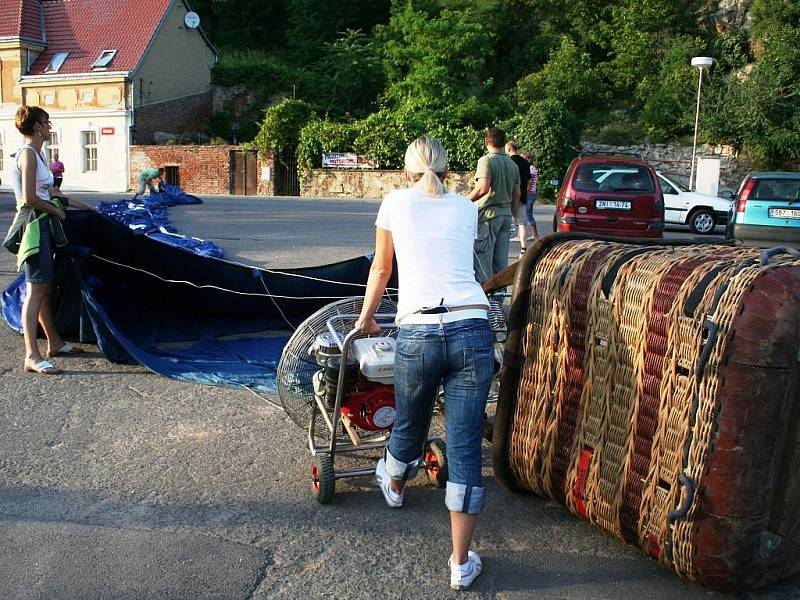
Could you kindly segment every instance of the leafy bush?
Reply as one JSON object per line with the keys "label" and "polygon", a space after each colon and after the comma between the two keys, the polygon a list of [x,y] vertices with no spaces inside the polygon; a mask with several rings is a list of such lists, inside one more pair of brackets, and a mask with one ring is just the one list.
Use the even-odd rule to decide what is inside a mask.
{"label": "leafy bush", "polygon": [[483,151],[483,132],[467,126],[455,126],[442,119],[442,114],[383,109],[361,120],[344,123],[338,123],[323,119],[313,119],[301,130],[298,151],[298,169],[303,172],[320,166],[322,152],[352,152],[369,157],[378,168],[402,169],[406,149],[410,142],[420,135],[427,134],[441,141],[448,153],[450,170],[472,170]]}
{"label": "leafy bush", "polygon": [[297,158],[298,172],[302,173],[321,166],[321,154],[327,152],[343,152],[352,151],[357,133],[354,123],[339,123],[330,121],[326,119],[312,119],[301,130],[299,136],[299,143],[297,149]]}
{"label": "leafy bush", "polygon": [[629,117],[615,117],[613,113],[610,115],[604,115],[604,120],[596,119],[595,123],[586,127],[583,133],[583,138],[594,143],[621,146],[639,144],[645,139],[645,133],[640,125],[636,120]]}
{"label": "leafy bush", "polygon": [[503,125],[509,137],[517,141],[521,150],[530,152],[539,172],[539,194],[546,194],[554,192],[547,182],[551,179],[562,179],[571,160],[575,155],[579,146],[579,127],[577,117],[558,100],[549,99],[532,104],[527,112],[514,117]]}
{"label": "leafy bush", "polygon": [[264,114],[264,119],[260,125],[260,129],[253,142],[256,147],[262,154],[271,150],[277,154],[281,154],[294,152],[298,144],[301,130],[314,115],[312,108],[309,104],[301,100],[292,100],[288,99],[267,109]]}

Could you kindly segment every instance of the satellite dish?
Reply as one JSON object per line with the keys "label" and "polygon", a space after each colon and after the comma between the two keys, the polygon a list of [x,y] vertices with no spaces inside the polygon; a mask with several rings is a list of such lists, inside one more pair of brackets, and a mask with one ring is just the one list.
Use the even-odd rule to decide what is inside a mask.
{"label": "satellite dish", "polygon": [[200,18],[198,14],[194,11],[190,11],[185,14],[184,20],[185,24],[188,28],[193,29],[198,27],[200,23]]}

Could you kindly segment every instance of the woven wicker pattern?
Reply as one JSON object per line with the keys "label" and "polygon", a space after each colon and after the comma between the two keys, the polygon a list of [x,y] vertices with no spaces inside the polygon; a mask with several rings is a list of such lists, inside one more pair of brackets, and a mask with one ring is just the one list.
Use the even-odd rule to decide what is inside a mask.
{"label": "woven wicker pattern", "polygon": [[756,276],[779,265],[800,265],[800,261],[783,254],[762,265],[758,250],[708,245],[686,246],[640,246],[599,241],[572,241],[558,243],[539,259],[532,273],[527,322],[521,341],[522,362],[509,441],[509,464],[519,485],[563,503],[598,526],[640,546],[687,577],[692,578],[692,516],[697,507],[691,492],[702,486],[705,460],[714,429],[720,366],[739,301]]}

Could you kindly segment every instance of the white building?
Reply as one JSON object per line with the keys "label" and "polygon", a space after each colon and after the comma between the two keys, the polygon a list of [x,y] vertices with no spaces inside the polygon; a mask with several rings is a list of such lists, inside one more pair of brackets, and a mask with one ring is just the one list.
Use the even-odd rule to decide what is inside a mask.
{"label": "white building", "polygon": [[210,73],[218,54],[198,25],[198,19],[185,0],[2,0],[0,7],[0,177],[3,189],[9,189],[11,155],[24,143],[13,122],[19,104],[39,105],[49,113],[53,126],[48,155],[58,154],[65,167],[63,190],[122,192],[130,188],[129,145],[152,143],[155,130],[183,133],[201,130],[210,113]]}

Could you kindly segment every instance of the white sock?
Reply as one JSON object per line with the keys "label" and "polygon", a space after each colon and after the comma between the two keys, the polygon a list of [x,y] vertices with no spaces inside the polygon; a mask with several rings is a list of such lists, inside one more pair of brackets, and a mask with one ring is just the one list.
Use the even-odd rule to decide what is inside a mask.
{"label": "white sock", "polygon": [[458,565],[453,562],[451,564],[451,569],[458,569],[462,574],[466,574],[472,570],[472,566],[471,562],[468,557],[466,562],[460,565]]}

